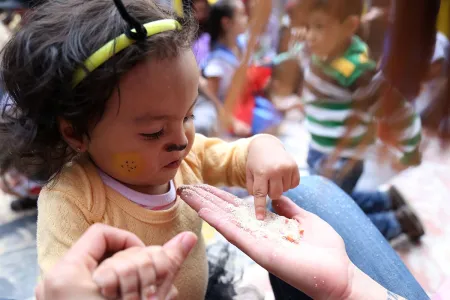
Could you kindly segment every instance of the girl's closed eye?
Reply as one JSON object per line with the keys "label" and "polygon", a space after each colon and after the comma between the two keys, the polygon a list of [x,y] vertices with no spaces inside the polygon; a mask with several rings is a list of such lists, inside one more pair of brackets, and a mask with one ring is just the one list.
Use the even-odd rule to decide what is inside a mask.
{"label": "girl's closed eye", "polygon": [[156,140],[160,138],[164,133],[164,129],[161,129],[160,131],[153,133],[149,134],[145,133],[140,133],[140,136],[144,138],[146,140]]}
{"label": "girl's closed eye", "polygon": [[186,122],[188,122],[190,120],[194,120],[195,118],[194,114],[192,114],[188,116],[186,117],[185,117],[183,121]]}

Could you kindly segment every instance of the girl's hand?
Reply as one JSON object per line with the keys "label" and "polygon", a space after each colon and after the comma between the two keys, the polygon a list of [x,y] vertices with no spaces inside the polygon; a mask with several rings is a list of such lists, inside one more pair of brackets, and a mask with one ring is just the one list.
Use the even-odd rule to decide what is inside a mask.
{"label": "girl's hand", "polygon": [[281,142],[275,137],[268,135],[262,135],[256,137],[250,144],[248,152],[246,176],[247,188],[248,192],[254,197],[256,217],[260,220],[265,219],[266,201],[267,195],[273,200],[279,200],[283,193],[298,186],[300,182],[300,175],[298,166],[294,159],[284,148]]}
{"label": "girl's hand", "polygon": [[196,243],[197,237],[192,233],[181,233],[175,237],[163,246],[133,247],[118,253],[102,262],[93,274],[93,278],[99,287],[102,295],[108,299],[154,299],[175,299],[178,295],[178,291],[172,283],[182,264]]}
{"label": "girl's hand", "polygon": [[239,248],[269,272],[304,292],[314,299],[346,299],[352,292],[351,282],[357,270],[348,258],[343,240],[330,225],[315,215],[303,210],[286,197],[282,197],[274,203],[274,207],[278,214],[298,221],[303,232],[303,237],[298,244],[286,242],[280,242],[280,236],[265,233],[265,226],[253,226],[250,231],[245,222],[239,220],[236,211],[249,211],[244,208],[236,207],[234,212],[230,209],[230,205],[236,205],[235,197],[225,192],[209,186],[185,186],[178,191],[184,201],[200,214],[198,215],[216,229],[228,240]]}

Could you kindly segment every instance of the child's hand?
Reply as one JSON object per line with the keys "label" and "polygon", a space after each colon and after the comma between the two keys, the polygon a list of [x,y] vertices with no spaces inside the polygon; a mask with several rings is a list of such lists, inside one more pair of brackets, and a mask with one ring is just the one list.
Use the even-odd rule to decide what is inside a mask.
{"label": "child's hand", "polygon": [[248,152],[246,176],[247,176],[247,189],[250,194],[254,196],[256,217],[260,220],[264,219],[266,207],[266,197],[268,196],[273,200],[277,200],[281,197],[283,193],[299,185],[300,181],[300,176],[298,166],[292,156],[286,152],[281,142],[275,137],[268,135],[262,135],[257,137],[251,142]]}
{"label": "child's hand", "polygon": [[93,274],[93,278],[99,287],[102,295],[108,299],[154,299],[175,299],[179,293],[173,284],[173,281],[179,270],[182,264],[194,246],[197,240],[196,236],[191,233],[181,233],[168,242],[163,246],[133,247],[118,253],[102,262]]}

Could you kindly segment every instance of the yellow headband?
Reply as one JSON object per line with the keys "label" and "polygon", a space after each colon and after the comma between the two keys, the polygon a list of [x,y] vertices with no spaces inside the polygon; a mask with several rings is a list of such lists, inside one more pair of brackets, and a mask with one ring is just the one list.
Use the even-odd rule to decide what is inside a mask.
{"label": "yellow headband", "polygon": [[[122,34],[104,45],[90,56],[84,63],[84,68],[81,67],[76,70],[73,80],[73,87],[75,88],[88,74],[96,69],[116,54],[120,52],[136,42],[136,41],[127,37],[126,34]],[[175,30],[180,30],[181,26],[178,21],[171,19],[166,19],[143,24],[147,32],[147,37],[163,32]]]}

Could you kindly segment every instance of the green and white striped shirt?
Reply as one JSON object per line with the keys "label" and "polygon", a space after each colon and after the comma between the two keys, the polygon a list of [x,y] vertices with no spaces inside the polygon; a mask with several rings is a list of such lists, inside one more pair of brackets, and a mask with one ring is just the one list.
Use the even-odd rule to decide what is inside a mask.
{"label": "green and white striped shirt", "polygon": [[[354,37],[351,45],[343,56],[328,63],[324,63],[313,56],[309,59],[300,57],[304,71],[304,84],[302,94],[306,115],[306,126],[311,135],[311,148],[330,155],[339,145],[343,146],[339,156],[348,158],[363,159],[365,153],[359,149],[362,144],[372,144],[376,139],[376,126],[380,105],[380,99],[387,86],[387,82],[381,72],[377,72],[375,62],[369,59],[367,46],[358,38]],[[409,156],[417,152],[420,141],[421,123],[412,106],[403,99],[399,98],[402,104],[397,113],[389,117],[388,123],[397,124],[395,129],[400,130],[401,134],[396,135],[399,139],[396,149],[406,162]],[[353,129],[350,131],[350,122],[354,122]]]}

